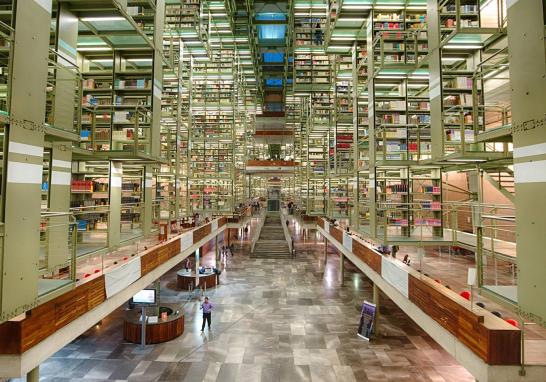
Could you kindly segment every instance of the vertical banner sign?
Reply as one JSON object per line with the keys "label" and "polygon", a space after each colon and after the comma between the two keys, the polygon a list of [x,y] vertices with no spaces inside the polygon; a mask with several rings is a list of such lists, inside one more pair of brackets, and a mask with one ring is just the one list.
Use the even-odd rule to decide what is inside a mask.
{"label": "vertical banner sign", "polygon": [[373,330],[373,324],[375,316],[376,309],[376,305],[371,303],[365,300],[362,307],[359,326],[358,331],[358,336],[368,341],[369,341]]}

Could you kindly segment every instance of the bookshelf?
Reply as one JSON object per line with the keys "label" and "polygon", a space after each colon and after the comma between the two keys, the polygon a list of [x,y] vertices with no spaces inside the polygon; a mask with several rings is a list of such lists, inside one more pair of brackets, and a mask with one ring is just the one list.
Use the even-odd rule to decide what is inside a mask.
{"label": "bookshelf", "polygon": [[310,7],[306,12],[298,12],[294,19],[294,31],[293,35],[294,57],[294,64],[293,62],[294,74],[293,78],[294,84],[294,91],[310,91],[329,90],[332,82],[332,58],[324,51],[324,36],[326,25],[326,14],[325,10],[321,10]]}
{"label": "bookshelf", "polygon": [[82,81],[82,126],[80,135],[82,140],[80,147],[85,149],[97,151],[129,151],[145,153],[150,153],[150,131],[152,119],[152,104],[153,88],[152,69],[153,59],[151,50],[117,50],[109,54],[83,56],[81,61]]}
{"label": "bookshelf", "polygon": [[376,189],[375,187],[377,206],[377,218],[381,228],[381,234],[386,234],[390,236],[401,237],[409,236],[411,231],[410,228],[410,212],[409,203],[410,199],[409,184],[409,173],[407,168],[389,169],[385,169],[378,168],[375,175]]}
{"label": "bookshelf", "polygon": [[[95,161],[91,162],[83,161],[73,161],[72,166],[72,172],[70,204],[70,208],[75,211],[78,221],[78,229],[81,231],[87,231],[96,230],[106,232],[108,221],[109,189],[109,163],[105,161]],[[100,213],[99,207],[104,205],[105,213]]]}
{"label": "bookshelf", "polygon": [[378,69],[398,66],[408,64],[415,64],[424,58],[428,52],[428,44],[426,30],[426,9],[402,8],[390,11],[380,11],[376,10],[372,11],[373,19],[373,30],[374,34],[373,45],[374,61]]}
{"label": "bookshelf", "polygon": [[354,185],[352,179],[347,177],[339,177],[337,178],[330,178],[329,183],[328,206],[328,216],[338,219],[345,219],[350,218],[351,214],[352,200],[354,193],[353,189]]}
{"label": "bookshelf", "polygon": [[445,0],[440,3],[440,30],[443,36],[446,37],[453,33],[467,29],[476,29],[480,27],[480,5],[479,0]]}
{"label": "bookshelf", "polygon": [[[442,71],[442,120],[444,128],[444,150],[446,154],[464,151],[466,144],[474,143],[476,132],[474,130],[474,95],[481,99],[481,83],[477,83],[478,87],[474,88],[472,76],[474,63],[477,58],[470,54],[465,61],[455,65],[447,64]],[[450,62],[449,60],[443,58],[443,63]],[[482,121],[478,121],[479,126],[483,125]]]}
{"label": "bookshelf", "polygon": [[[369,166],[359,167],[358,180],[359,197],[364,195],[364,200],[359,203],[359,224],[373,236],[381,237],[387,240],[420,240],[424,234],[427,238],[442,236],[441,187],[441,171],[439,167],[423,165],[424,161],[432,159],[432,145],[430,111],[429,78],[428,67],[421,65],[428,51],[428,44],[426,30],[426,10],[408,6],[386,11],[371,10],[367,53],[356,56],[374,56],[373,62],[365,59],[368,64],[369,81],[358,94],[368,93],[368,126],[371,136],[364,140],[369,148],[359,149],[359,160],[363,162],[369,161]],[[375,150],[370,151],[370,144]]]}
{"label": "bookshelf", "polygon": [[351,56],[338,56],[336,60],[334,98],[333,131],[331,132],[330,157],[330,170],[332,174],[349,176],[353,175],[354,167],[354,145],[353,122],[354,107],[352,93],[353,93],[352,76],[352,60]]}
{"label": "bookshelf", "polygon": [[329,212],[327,210],[328,194],[329,182],[327,178],[314,178],[308,179],[304,187],[304,193],[306,196],[306,211],[308,215],[325,215]]}
{"label": "bookshelf", "polygon": [[442,183],[440,170],[435,168],[429,169],[425,168],[423,169],[412,169],[410,172],[410,189],[412,221],[413,227],[420,231],[424,231],[425,236],[441,237],[443,224],[442,219]]}
{"label": "bookshelf", "polygon": [[234,205],[235,154],[234,150],[235,126],[236,78],[233,70],[234,60],[234,50],[218,50],[209,61],[198,61],[193,58],[191,62],[190,91],[190,112],[189,141],[188,147],[189,153],[189,181],[190,207],[192,212],[199,211],[224,212],[231,211]]}
{"label": "bookshelf", "polygon": [[369,170],[369,141],[368,94],[367,86],[368,78],[368,62],[367,41],[358,41],[354,46],[354,50],[352,55],[354,66],[353,81],[354,91],[353,95],[356,106],[354,110],[353,120],[357,134],[356,183],[355,187],[356,191],[355,203],[357,206],[356,224],[358,228],[369,233],[370,219],[369,196],[370,183]]}

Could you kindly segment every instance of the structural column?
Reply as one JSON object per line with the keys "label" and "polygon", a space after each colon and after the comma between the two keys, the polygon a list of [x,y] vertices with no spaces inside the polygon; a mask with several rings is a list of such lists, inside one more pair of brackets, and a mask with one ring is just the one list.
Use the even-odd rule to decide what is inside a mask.
{"label": "structural column", "polygon": [[202,247],[195,250],[195,271],[196,275],[195,276],[195,286],[196,288],[199,284],[199,274],[200,260],[200,256]]}
{"label": "structural column", "polygon": [[340,252],[339,255],[340,255],[339,260],[339,277],[340,285],[343,286],[344,284],[344,266],[345,258],[344,254]]}
{"label": "structural column", "polygon": [[154,48],[153,65],[153,87],[152,108],[151,131],[150,142],[151,140],[150,153],[155,158],[160,157],[161,108],[161,102],[163,86],[163,43],[164,21],[164,16],[165,4],[164,0],[157,0],[155,5],[154,30],[153,42],[155,49]]}
{"label": "structural column", "polygon": [[443,100],[442,95],[441,62],[440,33],[440,28],[438,2],[437,0],[427,0],[427,30],[429,58],[428,57],[429,77],[430,117],[431,123],[431,136],[432,146],[431,148],[432,158],[438,160],[443,158],[444,154],[444,137],[442,109]]}
{"label": "structural column", "polygon": [[[64,212],[68,213],[70,207],[71,179],[71,156],[72,158],[71,145],[69,142],[59,142],[53,144],[51,154],[49,192],[49,209],[53,212]],[[48,239],[47,262],[47,268],[51,269],[66,263],[69,252],[68,244],[69,240],[69,216],[50,217],[49,222],[52,228],[47,233]]]}
{"label": "structural column", "polygon": [[[368,92],[368,119],[369,121],[368,136],[369,180],[369,186],[368,199],[370,219],[370,233],[372,237],[377,237],[377,222],[376,199],[376,181],[375,177],[376,167],[376,154],[375,119],[375,96],[374,92],[375,82],[373,75],[375,69],[373,59],[368,59],[368,75],[369,75],[367,88]],[[373,27],[374,23],[373,16],[373,12],[371,12],[367,20],[367,53],[369,58],[374,57],[373,40],[375,36],[373,34]]]}
{"label": "structural column", "polygon": [[218,240],[218,235],[216,235],[214,241],[215,239],[215,260],[216,266],[219,270],[220,267],[220,264],[221,262],[219,249]]}
{"label": "structural column", "polygon": [[[58,7],[57,18],[57,34],[56,49],[59,55],[56,60],[58,68],[55,73],[55,99],[53,105],[53,123],[55,127],[72,133],[74,123],[76,90],[80,85],[80,80],[75,71],[77,64],[78,19],[69,9],[68,4],[60,3]],[[72,143],[68,141],[57,141],[52,144],[51,155],[49,186],[49,196],[48,200],[50,212],[64,212],[68,213],[70,208]],[[51,269],[66,263],[68,252],[69,232],[68,227],[69,221],[68,216],[51,217],[49,224],[58,228],[48,231],[47,269]]]}
{"label": "structural column", "polygon": [[108,247],[115,247],[120,244],[121,236],[121,193],[123,169],[121,161],[110,161],[110,181],[109,198],[110,204],[108,226]]}
{"label": "structural column", "polygon": [[39,365],[33,369],[28,372],[27,375],[26,381],[29,382],[39,382]]}
{"label": "structural column", "polygon": [[373,324],[375,334],[376,332],[377,328],[377,324],[379,319],[380,312],[379,314],[380,304],[380,291],[376,284],[374,282],[373,284],[373,305],[374,303],[376,307],[375,310],[374,322]]}
{"label": "structural column", "polygon": [[144,215],[143,224],[143,233],[145,237],[151,234],[152,222],[154,218],[153,205],[153,192],[152,188],[153,180],[152,166],[148,165],[144,167],[145,174],[144,181],[144,196],[143,217]]}
{"label": "structural column", "polygon": [[9,134],[3,138],[8,139],[4,152],[3,185],[3,207],[0,211],[4,225],[4,233],[0,266],[1,311],[0,319],[7,319],[28,310],[37,304],[38,290],[38,264],[40,241],[41,188],[43,163],[44,128],[48,63],[48,55],[51,19],[51,0],[16,2],[15,15],[15,41],[12,45],[10,69],[11,81],[9,85],[8,101],[10,117]]}
{"label": "structural column", "polygon": [[326,268],[327,260],[328,242],[327,238],[324,236],[323,235],[324,241],[324,271]]}
{"label": "structural column", "polygon": [[546,326],[546,305],[544,301],[546,258],[544,254],[544,244],[546,228],[546,204],[543,199],[546,192],[546,54],[544,42],[545,4],[542,0],[508,0],[508,38],[510,58],[509,66],[511,87],[514,171],[515,189],[517,259],[518,273],[518,304],[522,315]]}
{"label": "structural column", "polygon": [[358,176],[359,160],[359,149],[358,144],[359,140],[358,127],[358,76],[359,76],[358,69],[358,46],[357,41],[355,41],[351,51],[352,73],[352,91],[351,98],[352,96],[353,118],[353,149],[351,154],[353,157],[353,204],[350,215],[350,225],[358,230],[359,222],[359,181]]}

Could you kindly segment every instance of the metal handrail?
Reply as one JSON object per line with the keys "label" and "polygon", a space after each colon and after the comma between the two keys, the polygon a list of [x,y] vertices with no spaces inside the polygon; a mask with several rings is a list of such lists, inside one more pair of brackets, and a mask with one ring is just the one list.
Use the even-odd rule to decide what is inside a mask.
{"label": "metal handrail", "polygon": [[255,246],[259,238],[262,229],[265,222],[266,209],[262,208],[260,212],[259,219],[259,223],[257,227],[256,226],[255,234],[252,240],[251,245],[251,253],[254,253]]}
{"label": "metal handrail", "polygon": [[289,230],[286,224],[285,217],[285,216],[281,209],[279,212],[281,220],[281,224],[283,228],[283,231],[285,236],[285,240],[287,241],[290,253],[291,254],[293,254],[294,253],[292,245],[292,238],[290,234]]}

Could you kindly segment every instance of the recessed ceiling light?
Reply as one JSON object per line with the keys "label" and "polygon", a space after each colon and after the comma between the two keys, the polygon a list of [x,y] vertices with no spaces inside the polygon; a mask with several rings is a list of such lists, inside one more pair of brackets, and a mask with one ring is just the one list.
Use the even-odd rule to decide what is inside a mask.
{"label": "recessed ceiling light", "polygon": [[93,22],[108,21],[116,21],[127,20],[123,17],[117,16],[107,16],[103,17],[84,17],[79,20],[84,21]]}
{"label": "recessed ceiling light", "polygon": [[77,50],[80,51],[111,51],[111,48],[109,47],[77,47]]}

